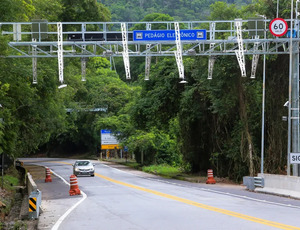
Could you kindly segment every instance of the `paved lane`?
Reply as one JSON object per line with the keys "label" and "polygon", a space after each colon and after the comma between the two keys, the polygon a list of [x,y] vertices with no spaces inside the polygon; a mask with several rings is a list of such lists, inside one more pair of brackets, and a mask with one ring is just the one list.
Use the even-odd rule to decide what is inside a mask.
{"label": "paved lane", "polygon": [[[86,199],[71,212],[62,222],[59,229],[80,229],[84,228],[93,229],[145,229],[150,230],[167,229],[300,229],[299,219],[300,207],[299,202],[284,198],[276,197],[276,202],[271,204],[273,196],[263,195],[269,199],[268,203],[256,198],[255,199],[229,194],[227,187],[223,192],[221,186],[210,186],[210,188],[217,188],[218,191],[207,190],[207,187],[174,180],[168,180],[153,176],[137,175],[113,168],[97,162],[95,177],[78,177],[79,188],[87,195]],[[40,159],[41,161],[35,163],[47,166],[67,180],[72,172],[70,164],[75,161],[63,159]],[[288,206],[286,202],[290,202],[295,206]]]}

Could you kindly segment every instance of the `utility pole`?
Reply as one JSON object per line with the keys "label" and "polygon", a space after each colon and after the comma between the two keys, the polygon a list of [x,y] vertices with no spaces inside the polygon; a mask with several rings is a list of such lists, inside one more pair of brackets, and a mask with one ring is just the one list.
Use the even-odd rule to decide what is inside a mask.
{"label": "utility pole", "polygon": [[[289,48],[290,56],[290,63],[289,70],[290,68],[289,80],[289,106],[288,104],[289,111],[289,115],[288,120],[289,124],[288,135],[288,160],[287,175],[290,175],[290,157],[291,153],[299,153],[299,112],[299,41],[293,41],[293,35],[294,37],[293,28],[293,0],[291,6],[291,13],[290,36]],[[293,176],[299,176],[299,164],[293,164]],[[295,29],[297,24],[299,23],[295,23]],[[296,21],[298,21],[297,16],[296,17]],[[297,4],[296,7],[297,10]]]}
{"label": "utility pole", "polygon": [[[295,153],[299,153],[299,73],[298,75],[299,69],[299,53],[298,51],[299,47],[299,43],[293,41],[290,46],[291,46],[292,58],[290,61],[291,69],[291,98],[289,107],[291,111],[290,110],[291,138],[291,152]],[[299,176],[298,164],[293,164],[293,175],[295,176]],[[291,35],[292,37],[292,32]]]}

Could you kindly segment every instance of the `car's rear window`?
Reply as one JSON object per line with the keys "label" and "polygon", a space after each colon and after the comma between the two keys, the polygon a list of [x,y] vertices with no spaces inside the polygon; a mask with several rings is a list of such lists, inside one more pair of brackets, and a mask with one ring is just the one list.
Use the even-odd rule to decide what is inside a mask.
{"label": "car's rear window", "polygon": [[81,162],[76,162],[76,165],[81,166],[86,166],[90,164],[90,162],[88,161],[79,161]]}

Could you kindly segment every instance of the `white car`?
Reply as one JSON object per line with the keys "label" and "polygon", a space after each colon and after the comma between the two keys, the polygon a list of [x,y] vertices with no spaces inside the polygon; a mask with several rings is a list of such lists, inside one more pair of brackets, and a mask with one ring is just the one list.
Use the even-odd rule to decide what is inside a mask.
{"label": "white car", "polygon": [[72,165],[73,167],[73,173],[75,176],[82,175],[89,175],[93,177],[94,175],[95,170],[94,168],[95,164],[92,164],[90,160],[78,160]]}

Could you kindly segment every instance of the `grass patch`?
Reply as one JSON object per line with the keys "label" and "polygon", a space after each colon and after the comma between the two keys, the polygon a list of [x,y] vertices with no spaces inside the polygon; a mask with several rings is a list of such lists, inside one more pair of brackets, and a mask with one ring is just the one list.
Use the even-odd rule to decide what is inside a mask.
{"label": "grass patch", "polygon": [[9,175],[5,175],[4,178],[5,183],[9,184],[11,186],[15,186],[19,185],[19,179],[13,176]]}
{"label": "grass patch", "polygon": [[[10,191],[14,190],[14,186],[20,185],[20,182],[18,173],[16,169],[14,168],[9,168],[3,178],[3,185],[4,189]],[[2,188],[2,177],[1,175],[0,181],[0,185]]]}
{"label": "grass patch", "polygon": [[166,177],[171,178],[178,177],[181,175],[182,171],[180,167],[174,167],[169,165],[163,164],[159,165],[157,165],[143,166],[142,169],[144,172],[151,173]]}
{"label": "grass patch", "polygon": [[101,159],[104,161],[112,162],[124,165],[135,169],[144,171],[145,172],[154,174],[169,178],[183,179],[183,172],[182,167],[174,167],[166,164],[154,165],[146,166],[142,166],[134,160],[133,159],[129,159],[125,160],[124,158],[122,159],[111,158],[109,159]]}

